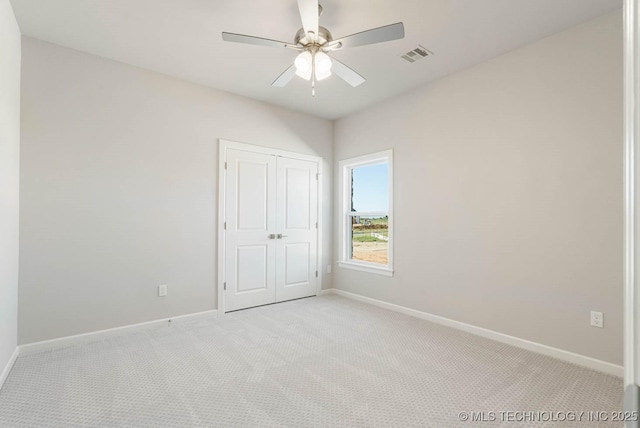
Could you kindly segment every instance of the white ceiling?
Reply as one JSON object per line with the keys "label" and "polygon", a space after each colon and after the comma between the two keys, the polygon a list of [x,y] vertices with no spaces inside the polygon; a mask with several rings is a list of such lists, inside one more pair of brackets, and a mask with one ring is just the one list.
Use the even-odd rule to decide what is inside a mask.
{"label": "white ceiling", "polygon": [[[338,118],[387,98],[595,17],[622,7],[622,0],[322,0],[324,11],[319,23],[329,29],[335,38],[403,20],[407,37],[401,40],[339,51],[334,55],[367,78],[367,82],[354,89],[335,76],[318,83],[316,98],[311,97],[309,83],[297,77],[285,88],[273,88],[269,85],[294,59],[295,51],[222,42],[221,31],[241,33],[290,42],[301,25],[295,0],[11,0],[23,34],[50,42],[300,111],[331,119]],[[399,57],[404,53],[415,48],[420,43],[436,55],[411,65]]]}

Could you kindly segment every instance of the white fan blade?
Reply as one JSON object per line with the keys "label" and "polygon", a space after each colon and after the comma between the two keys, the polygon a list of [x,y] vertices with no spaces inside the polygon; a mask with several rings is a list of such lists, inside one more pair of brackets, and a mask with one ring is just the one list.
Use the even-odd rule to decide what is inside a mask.
{"label": "white fan blade", "polygon": [[348,47],[355,47],[400,39],[404,38],[405,33],[403,22],[393,24],[376,28],[353,34],[330,42],[329,47],[338,46],[343,48]]}
{"label": "white fan blade", "polygon": [[298,5],[305,34],[313,33],[313,40],[317,39],[319,22],[319,7],[318,0],[298,0]]}
{"label": "white fan blade", "polygon": [[356,87],[360,85],[366,81],[366,79],[355,71],[343,63],[332,57],[332,62],[333,62],[331,70],[340,77],[352,86]]}
{"label": "white fan blade", "polygon": [[240,34],[224,32],[221,34],[224,41],[240,43],[279,48],[284,47],[288,47],[292,45],[284,42],[252,36]]}
{"label": "white fan blade", "polygon": [[292,79],[295,75],[296,71],[295,65],[292,65],[284,71],[272,84],[273,87],[283,87],[287,85]]}

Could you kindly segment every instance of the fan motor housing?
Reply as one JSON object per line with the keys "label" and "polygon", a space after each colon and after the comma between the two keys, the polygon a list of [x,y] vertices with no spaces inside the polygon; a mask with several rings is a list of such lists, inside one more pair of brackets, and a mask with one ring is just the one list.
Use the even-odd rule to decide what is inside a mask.
{"label": "fan motor housing", "polygon": [[[319,26],[318,29],[318,39],[315,43],[316,44],[321,46],[333,40],[333,38],[329,30],[325,27]],[[294,43],[304,46],[308,45],[313,44],[313,42],[307,39],[307,35],[304,30],[304,28],[300,28],[297,32],[294,39]]]}

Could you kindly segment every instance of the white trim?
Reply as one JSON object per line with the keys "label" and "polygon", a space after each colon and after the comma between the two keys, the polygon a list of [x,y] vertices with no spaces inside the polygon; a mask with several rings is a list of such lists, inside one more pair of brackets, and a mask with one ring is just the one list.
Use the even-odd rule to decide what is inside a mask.
{"label": "white trim", "polygon": [[618,377],[623,377],[623,367],[618,365],[560,349],[494,331],[413,309],[333,288],[325,291],[335,294],[390,310],[432,322],[503,343],[558,359],[567,362]]}
{"label": "white trim", "polygon": [[333,289],[322,289],[318,292],[318,296],[323,296],[331,294],[333,294]]}
{"label": "white trim", "polygon": [[317,283],[317,296],[322,290],[322,284],[324,276],[324,270],[322,246],[323,242],[322,238],[323,234],[323,217],[322,213],[323,187],[322,183],[324,175],[322,158],[318,157],[317,163],[318,167],[317,186],[317,196],[318,200],[317,207],[317,219],[318,223],[317,232],[317,252],[316,250],[317,257],[316,268],[318,272]]}
{"label": "white trim", "polygon": [[388,149],[381,151],[377,152],[363,155],[346,159],[339,161],[341,166],[348,164],[348,166],[353,167],[367,166],[379,164],[387,162],[387,158],[392,156],[392,149]]}
{"label": "white trim", "polygon": [[[640,148],[640,86],[637,81],[640,76],[640,34],[638,27],[640,20],[640,5],[638,0],[625,0],[624,7],[624,141],[625,148],[624,159],[624,194],[625,198],[624,267],[625,282],[624,307],[624,362],[625,368],[624,385],[640,385],[640,325],[639,309],[637,299],[639,288],[638,284],[636,254],[639,243],[637,239],[638,221],[638,193],[639,166],[636,162],[636,157]],[[635,406],[632,410],[637,410]]]}
{"label": "white trim", "polygon": [[317,283],[317,296],[321,291],[324,270],[322,266],[323,253],[322,248],[323,217],[322,212],[323,188],[322,184],[323,172],[323,161],[322,157],[277,149],[223,139],[219,139],[218,186],[218,233],[217,237],[218,249],[217,266],[218,278],[217,282],[218,296],[218,316],[224,316],[225,310],[224,290],[223,285],[225,281],[225,244],[224,235],[226,188],[226,171],[225,166],[227,149],[232,149],[277,156],[313,162],[317,164],[318,177],[317,181],[318,189],[317,217],[318,221],[317,235],[316,268],[318,272]]}
{"label": "white trim", "polygon": [[[339,267],[357,270],[392,277],[394,272],[393,267],[393,230],[393,196],[394,192],[393,179],[393,149],[378,152],[338,161],[339,173],[339,224],[338,263]],[[347,218],[355,215],[351,212],[350,191],[350,181],[346,171],[355,167],[359,167],[379,164],[388,163],[388,184],[389,188],[388,203],[388,211],[380,214],[388,216],[388,263],[386,267],[382,265],[361,263],[353,261],[346,256],[351,253],[348,247],[351,243],[345,238],[349,235]],[[356,215],[367,216],[373,213],[361,212]]]}
{"label": "white trim", "polygon": [[172,324],[177,322],[180,323],[200,318],[216,318],[218,310],[210,310],[201,312],[156,320],[96,331],[53,339],[21,345],[19,347],[19,354],[30,354],[65,347],[71,346],[75,344],[96,341],[104,338],[116,336],[159,327],[167,327],[170,320]]}
{"label": "white trim", "polygon": [[338,261],[337,263],[339,267],[344,268],[365,272],[391,277],[393,277],[394,271],[389,269],[372,263],[370,265],[366,262],[344,261]]}
{"label": "white trim", "polygon": [[219,155],[218,170],[219,174],[218,189],[218,215],[217,242],[218,246],[217,257],[217,267],[218,279],[216,284],[218,293],[217,307],[219,312],[219,316],[224,316],[225,312],[225,306],[224,289],[223,287],[225,275],[225,241],[224,224],[226,220],[225,215],[226,185],[226,151],[228,143],[224,140],[219,140]]}
{"label": "white trim", "polygon": [[322,158],[318,156],[305,154],[272,148],[266,146],[262,146],[244,143],[223,139],[219,139],[220,146],[226,149],[228,148],[256,153],[266,154],[290,158],[300,160],[304,160],[314,162],[319,162]]}
{"label": "white trim", "polygon": [[13,352],[3,370],[1,374],[0,375],[0,390],[2,390],[2,388],[7,378],[17,359],[20,353],[19,347],[16,347]]}

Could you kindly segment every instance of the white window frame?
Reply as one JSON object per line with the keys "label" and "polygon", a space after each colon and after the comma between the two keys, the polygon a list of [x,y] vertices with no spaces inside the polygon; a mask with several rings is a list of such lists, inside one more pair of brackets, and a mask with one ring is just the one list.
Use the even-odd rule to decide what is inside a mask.
{"label": "white window frame", "polygon": [[[393,272],[393,153],[391,149],[344,160],[339,162],[340,185],[339,206],[339,259],[337,263],[339,267],[357,270],[392,277]],[[384,265],[377,263],[354,260],[350,258],[352,241],[350,232],[351,222],[351,170],[358,167],[374,165],[383,163],[388,163],[388,201],[389,205],[388,212],[357,212],[360,217],[388,215],[388,265]]]}

